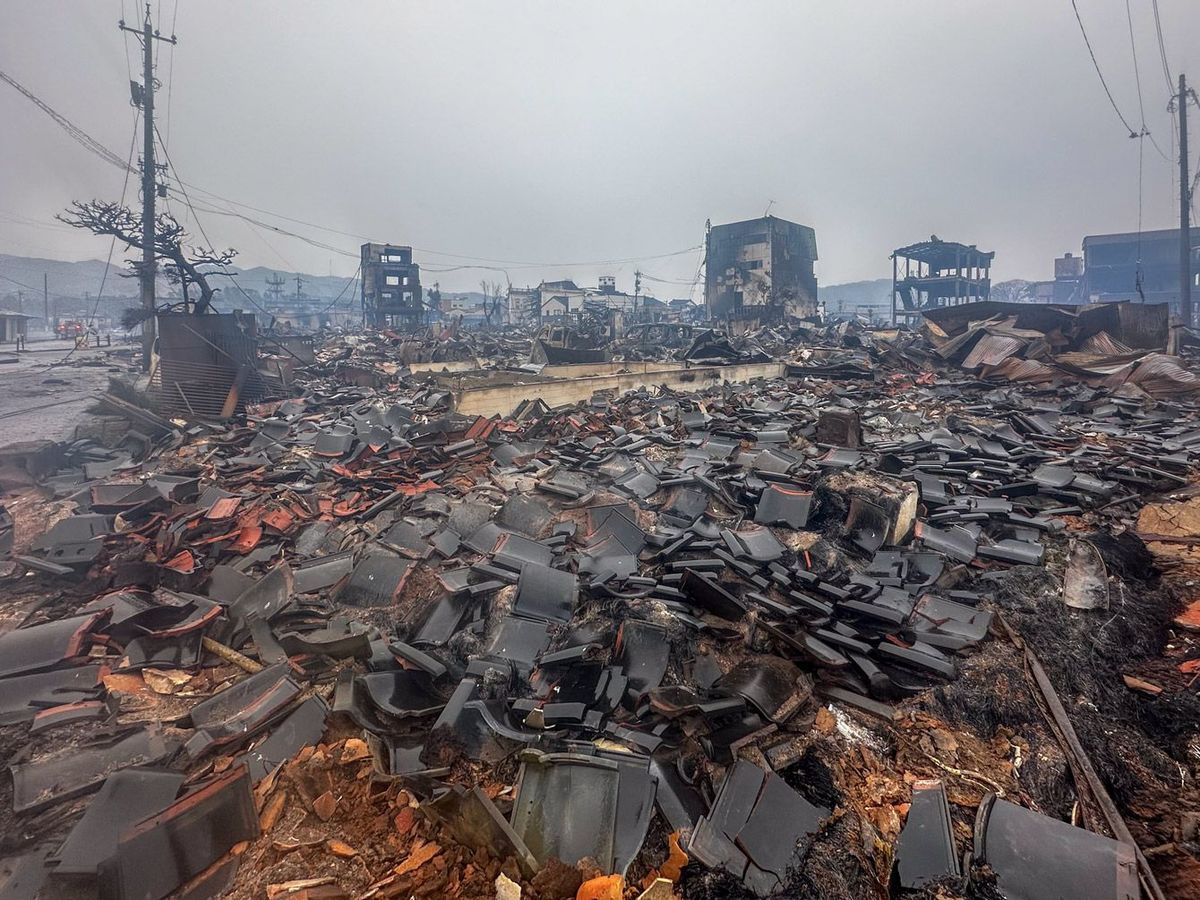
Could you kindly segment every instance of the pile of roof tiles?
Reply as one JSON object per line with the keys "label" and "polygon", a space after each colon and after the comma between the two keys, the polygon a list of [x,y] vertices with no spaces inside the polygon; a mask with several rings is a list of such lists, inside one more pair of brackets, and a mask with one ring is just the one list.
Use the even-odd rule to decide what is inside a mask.
{"label": "pile of roof tiles", "polygon": [[[829,816],[779,777],[796,762],[793,739],[828,702],[889,722],[900,700],[957,677],[959,661],[987,638],[991,617],[974,576],[992,567],[1039,564],[1067,514],[1120,507],[1144,491],[1185,481],[1200,451],[1195,409],[1116,399],[1080,388],[1064,401],[997,389],[968,404],[954,385],[832,383],[806,378],[685,393],[646,390],[521,420],[471,419],[448,413],[446,392],[412,383],[399,394],[316,381],[303,397],[272,405],[243,426],[192,431],[182,449],[142,458],[140,478],[93,480],[85,470],[59,474],[60,493],[73,486],[77,511],[35,541],[26,582],[53,572],[87,595],[0,637],[0,718],[36,731],[91,722],[104,739],[13,766],[13,810],[31,815],[82,793],[96,795],[63,844],[35,861],[30,878],[94,878],[111,897],[163,897],[257,832],[252,786],[322,735],[333,716],[362,729],[381,775],[407,779],[431,820],[531,875],[552,859],[627,874],[657,816],[697,864],[729,873],[759,896],[781,889],[798,852]],[[199,669],[233,661],[246,673],[166,727],[115,728],[105,674]],[[494,766],[520,761],[511,798],[498,801],[460,779],[463,760]],[[237,759],[222,775],[183,781],[216,752]],[[931,877],[959,873],[954,852]],[[154,846],[190,848],[160,861]]]}

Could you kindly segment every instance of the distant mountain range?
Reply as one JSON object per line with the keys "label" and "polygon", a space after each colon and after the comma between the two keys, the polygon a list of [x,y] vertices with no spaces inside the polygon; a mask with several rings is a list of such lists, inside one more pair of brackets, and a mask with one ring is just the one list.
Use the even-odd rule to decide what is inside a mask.
{"label": "distant mountain range", "polygon": [[[77,299],[87,295],[96,296],[103,278],[105,297],[135,297],[138,293],[137,281],[127,276],[127,268],[115,262],[104,280],[105,262],[98,260],[71,262],[0,254],[0,305],[12,308],[17,291],[23,291],[27,299],[36,302],[41,296],[44,273],[47,277],[49,292],[54,297]],[[819,295],[830,315],[853,314],[863,307],[890,308],[891,278],[869,280],[819,286]],[[291,296],[296,290],[296,274],[263,267],[244,269],[230,266],[243,290],[265,294],[268,288],[267,279],[278,275],[284,278],[284,293]],[[302,293],[309,297],[334,299],[345,290],[349,279],[300,273]],[[993,287],[995,299],[1009,299],[1024,282],[1000,282]],[[237,295],[228,278],[218,276],[213,281],[227,292]],[[443,291],[443,295],[479,299],[479,293]],[[171,287],[163,281],[159,291],[165,296]]]}
{"label": "distant mountain range", "polygon": [[859,311],[860,306],[875,309],[890,308],[892,283],[890,278],[829,285],[818,285],[818,299],[825,304],[828,315],[852,315]]}
{"label": "distant mountain range", "polygon": [[[74,299],[97,295],[102,285],[105,297],[136,297],[139,291],[136,280],[129,277],[127,267],[115,259],[105,279],[105,262],[98,260],[71,262],[0,254],[0,299],[21,291],[28,297],[41,298],[44,274],[51,296]],[[293,294],[296,289],[295,274],[263,267],[243,269],[231,265],[238,283],[243,289],[264,294],[268,288],[267,279],[279,275],[286,279],[283,289],[286,294]],[[333,299],[345,289],[349,279],[335,276],[323,276],[301,273],[303,295],[310,297]],[[217,276],[212,283],[231,291],[228,278]],[[163,280],[158,288],[162,294],[168,293],[171,287]]]}
{"label": "distant mountain range", "polygon": [[[820,286],[818,297],[825,305],[828,315],[853,315],[870,307],[877,310],[886,309],[890,317],[892,282],[890,278]],[[1021,279],[993,282],[991,299],[1000,301],[1015,302],[1031,282]]]}

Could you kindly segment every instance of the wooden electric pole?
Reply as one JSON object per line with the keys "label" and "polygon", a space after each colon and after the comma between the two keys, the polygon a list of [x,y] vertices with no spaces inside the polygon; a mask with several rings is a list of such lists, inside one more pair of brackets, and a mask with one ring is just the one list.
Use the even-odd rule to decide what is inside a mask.
{"label": "wooden electric pole", "polygon": [[1186,76],[1180,71],[1180,91],[1174,100],[1180,115],[1180,315],[1185,325],[1192,329],[1192,224],[1190,217],[1192,210],[1192,188],[1188,166],[1188,85]]}
{"label": "wooden electric pole", "polygon": [[1192,284],[1191,268],[1190,207],[1191,196],[1189,174],[1187,119],[1187,111],[1188,92],[1184,73],[1179,74],[1179,90],[1176,100],[1179,130],[1180,202],[1180,313],[1185,325],[1190,328],[1194,324],[1191,292]]}
{"label": "wooden electric pole", "polygon": [[154,139],[154,96],[155,86],[153,56],[153,45],[155,40],[176,44],[176,37],[165,38],[151,26],[150,2],[146,2],[144,23],[138,29],[126,25],[123,19],[119,21],[119,29],[137,35],[141,41],[143,53],[143,83],[139,92],[136,84],[132,86],[135,102],[139,100],[143,116],[142,199],[142,262],[139,269],[142,305],[147,315],[143,325],[143,371],[149,371],[155,331],[154,315],[156,308],[155,285],[156,276],[155,231],[155,207],[157,190]]}

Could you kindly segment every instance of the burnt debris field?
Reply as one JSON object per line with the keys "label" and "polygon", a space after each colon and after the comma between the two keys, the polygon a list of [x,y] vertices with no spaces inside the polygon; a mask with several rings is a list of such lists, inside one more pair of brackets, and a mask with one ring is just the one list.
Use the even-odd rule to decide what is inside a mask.
{"label": "burnt debris field", "polygon": [[[807,322],[761,328],[734,338],[703,332],[650,367],[643,346],[612,344],[607,363],[529,363],[531,339],[514,329],[490,333],[325,332],[304,360],[263,339],[256,395],[225,419],[186,415],[112,356],[115,380],[70,441],[26,441],[4,449],[6,555],[0,645],[0,808],[5,896],[616,898],[834,897],[1187,897],[1200,890],[1198,555],[1200,540],[1200,404],[1190,354],[1124,347],[1113,309],[1103,334],[1086,313],[1035,324],[1013,309],[956,307],[957,318],[914,331]],[[582,395],[558,403],[565,382]]]}

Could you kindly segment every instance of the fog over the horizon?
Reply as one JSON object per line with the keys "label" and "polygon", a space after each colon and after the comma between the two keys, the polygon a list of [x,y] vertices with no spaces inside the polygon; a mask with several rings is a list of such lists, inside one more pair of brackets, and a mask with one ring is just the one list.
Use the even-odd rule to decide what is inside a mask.
{"label": "fog over the horizon", "polygon": [[[630,290],[635,268],[667,280],[691,281],[699,252],[651,259],[700,245],[705,225],[772,213],[816,228],[822,284],[890,276],[890,250],[935,234],[997,251],[994,278],[1050,278],[1053,256],[1077,249],[1084,234],[1138,228],[1138,141],[1125,137],[1096,77],[1068,0],[818,2],[814,0],[537,2],[235,0],[178,0],[176,49],[159,49],[159,118],[172,160],[183,182],[248,205],[349,233],[339,234],[247,213],[348,252],[343,256],[211,211],[199,216],[213,243],[239,249],[238,265],[351,276],[360,237],[415,245],[427,282],[458,290],[477,288],[480,278],[524,284],[566,276],[589,282],[608,272]],[[122,0],[4,0],[0,7],[0,67],[117,154],[128,153],[133,123],[126,52],[139,80],[138,44],[117,30]],[[109,242],[55,224],[52,217],[74,199],[120,197],[123,173],[88,153],[22,95],[0,82],[0,253],[68,259],[104,258]],[[1141,122],[1124,0],[1076,0],[1118,107],[1136,126]],[[1150,0],[1132,0],[1133,20],[1147,127],[1169,157],[1175,149]],[[1200,1],[1159,0],[1169,65],[1200,83]],[[1177,226],[1176,169],[1145,141],[1143,222],[1146,229]],[[176,2],[155,0],[159,28],[169,34]],[[685,295],[688,287],[647,283],[662,296]],[[449,269],[490,259],[505,270]],[[140,21],[141,6],[125,0],[125,18]],[[193,190],[198,207],[223,204]],[[168,207],[190,224],[182,203]]]}

